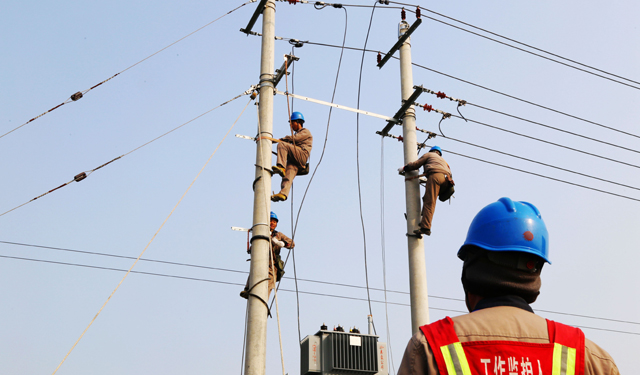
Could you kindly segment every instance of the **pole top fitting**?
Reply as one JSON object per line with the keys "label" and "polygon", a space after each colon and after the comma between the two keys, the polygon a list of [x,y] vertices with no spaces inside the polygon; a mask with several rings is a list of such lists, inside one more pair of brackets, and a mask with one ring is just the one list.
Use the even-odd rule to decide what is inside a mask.
{"label": "pole top fitting", "polygon": [[410,27],[409,23],[405,20],[403,20],[399,23],[398,28],[398,38],[402,37],[408,30]]}

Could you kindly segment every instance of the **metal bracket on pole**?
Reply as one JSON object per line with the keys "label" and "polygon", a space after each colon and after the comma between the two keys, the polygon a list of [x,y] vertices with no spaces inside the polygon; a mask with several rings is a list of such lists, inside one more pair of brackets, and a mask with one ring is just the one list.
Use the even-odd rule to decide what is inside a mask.
{"label": "metal bracket on pole", "polygon": [[395,124],[401,123],[401,118],[404,117],[406,111],[410,106],[414,104],[415,100],[420,96],[423,91],[423,86],[414,86],[415,91],[408,99],[403,101],[403,105],[394,116],[393,119],[396,121],[394,122],[388,120],[388,124],[385,127],[381,132],[381,135],[386,136],[391,129]]}
{"label": "metal bracket on pole", "polygon": [[266,5],[267,1],[268,0],[261,0],[253,14],[249,22],[245,28],[241,28],[240,31],[243,32],[248,35],[251,34],[251,31],[259,16],[263,11]]}
{"label": "metal bracket on pole", "polygon": [[278,84],[281,79],[285,73],[287,69],[287,67],[290,67],[292,62],[297,60],[298,62],[299,58],[293,55],[285,55],[285,59],[286,61],[282,64],[281,68],[276,70],[276,75],[273,80],[274,85],[274,89]]}
{"label": "metal bracket on pole", "polygon": [[381,69],[392,56],[404,43],[409,37],[417,28],[422,23],[422,19],[418,18],[411,26],[407,32],[399,38],[396,43],[382,59],[377,65]]}
{"label": "metal bracket on pole", "polygon": [[[387,137],[395,139],[401,142],[404,142],[404,140],[402,136],[396,136],[389,134],[384,134],[380,131],[376,131],[376,134],[380,135],[384,137]],[[427,147],[424,143],[417,142],[418,151],[419,150],[426,147]],[[435,133],[427,132],[434,135],[435,137]],[[430,136],[428,139],[429,139],[432,137]]]}

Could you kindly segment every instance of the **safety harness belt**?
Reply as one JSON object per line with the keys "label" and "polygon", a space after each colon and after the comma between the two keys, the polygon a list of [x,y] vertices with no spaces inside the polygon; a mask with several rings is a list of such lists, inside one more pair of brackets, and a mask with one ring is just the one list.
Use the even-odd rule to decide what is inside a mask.
{"label": "safety harness belt", "polygon": [[461,343],[454,329],[454,321],[448,317],[431,324],[420,327],[428,341],[435,358],[440,374],[445,375],[487,375],[491,374],[508,375],[537,375],[541,374],[560,375],[584,375],[584,345],[585,341],[583,332],[579,329],[549,320],[547,322],[550,343],[544,344],[510,341],[474,341]]}

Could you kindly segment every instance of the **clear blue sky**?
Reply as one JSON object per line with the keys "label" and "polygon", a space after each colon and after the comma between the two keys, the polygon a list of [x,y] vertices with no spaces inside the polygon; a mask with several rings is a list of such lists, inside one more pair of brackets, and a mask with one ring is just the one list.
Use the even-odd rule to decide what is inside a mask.
{"label": "clear blue sky", "polygon": [[[435,138],[452,168],[458,191],[451,203],[437,205],[431,236],[425,241],[431,320],[465,312],[457,251],[477,210],[503,196],[537,204],[549,229],[551,265],[544,268],[542,294],[532,307],[545,317],[577,326],[613,356],[623,374],[640,367],[640,303],[637,297],[636,235],[640,222],[639,138],[555,113],[415,66],[414,83],[475,104],[600,140],[587,140],[467,105],[460,110],[467,118],[627,163],[631,166],[586,155],[455,118],[442,122],[442,132],[453,139]],[[51,374],[124,275],[117,271],[15,259],[10,257],[120,269],[130,268],[132,260],[10,244],[17,243],[138,257],[249,100],[244,96],[72,184],[0,217],[0,263],[1,287],[0,374]],[[200,281],[132,273],[61,368],[58,374],[227,373],[240,372],[246,301],[238,296],[248,272],[245,234],[229,228],[251,226],[255,145],[232,135],[256,133],[256,107],[251,103],[206,169],[148,249],[144,258],[225,269],[215,270],[140,261],[135,271],[194,278]],[[78,102],[69,103],[0,139],[2,213],[136,148],[239,94],[258,82],[260,38],[240,33],[256,7],[253,2],[94,89]],[[2,134],[121,71],[242,4],[238,2],[62,1],[9,1],[0,5],[1,98],[0,129]],[[633,88],[566,67],[425,18],[412,38],[412,61],[445,74],[638,136],[640,84],[626,81]],[[615,1],[566,2],[452,1],[420,4],[436,12],[629,79],[640,81],[638,3]],[[296,272],[299,279],[365,286],[363,233],[358,202],[356,116],[350,112],[333,110],[325,154],[302,207],[296,234]],[[403,181],[395,170],[403,164],[401,143],[385,138],[383,159],[378,131],[386,125],[382,120],[361,115],[359,125],[360,178],[370,287],[383,288],[381,219],[384,223],[387,289],[408,293]],[[351,298],[299,294],[301,337],[316,333],[322,323],[366,329],[367,290],[299,280],[299,291]],[[343,43],[345,10],[277,2],[276,35],[335,45]],[[297,94],[330,101],[341,49],[307,45],[294,52],[300,59],[289,79]],[[365,55],[360,108],[390,116],[400,107],[399,65],[395,59],[379,70],[373,54]],[[408,295],[388,292],[388,333],[383,292],[371,291],[373,315],[381,341],[389,342],[396,371],[411,333]],[[286,372],[299,373],[298,322],[294,281],[285,278],[279,298]],[[367,48],[385,52],[395,43],[400,11],[381,5],[375,13]],[[356,107],[361,52],[345,50],[335,102]],[[303,112],[315,139],[310,165],[317,166],[327,130],[328,107],[294,100],[294,109]],[[288,235],[310,177],[296,178],[292,201],[271,205],[280,218],[279,230]],[[362,48],[372,9],[349,7],[346,46]],[[269,320],[267,374],[281,374],[276,318]],[[274,98],[274,134],[278,137],[288,133],[286,100]],[[456,142],[453,138],[632,187],[612,184]],[[632,198],[614,196],[462,157],[453,152]],[[419,110],[416,126],[438,133],[439,115]],[[424,93],[418,101],[457,115],[455,104]],[[276,66],[292,48],[286,41],[276,41]],[[384,179],[384,216],[381,212],[381,175]],[[289,261],[286,277],[294,277],[293,264]],[[373,5],[373,1],[355,1],[348,4]],[[423,10],[423,16],[447,19]]]}

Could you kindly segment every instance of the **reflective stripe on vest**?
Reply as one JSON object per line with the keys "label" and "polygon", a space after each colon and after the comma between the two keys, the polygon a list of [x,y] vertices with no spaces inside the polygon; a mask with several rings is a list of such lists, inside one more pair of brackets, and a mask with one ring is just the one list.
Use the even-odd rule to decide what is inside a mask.
{"label": "reflective stripe on vest", "polygon": [[[440,347],[446,365],[447,371],[449,375],[472,375],[464,350],[460,341],[452,344]],[[552,375],[575,375],[576,349],[565,346],[555,343],[553,354],[553,366]]]}
{"label": "reflective stripe on vest", "polygon": [[457,342],[452,344],[440,347],[442,353],[445,361],[448,373],[452,375],[471,375],[471,371],[465,355],[464,351],[460,342]]}
{"label": "reflective stripe on vest", "polygon": [[553,364],[552,375],[575,375],[576,353],[576,349],[565,346],[556,343],[554,344],[553,359]]}

